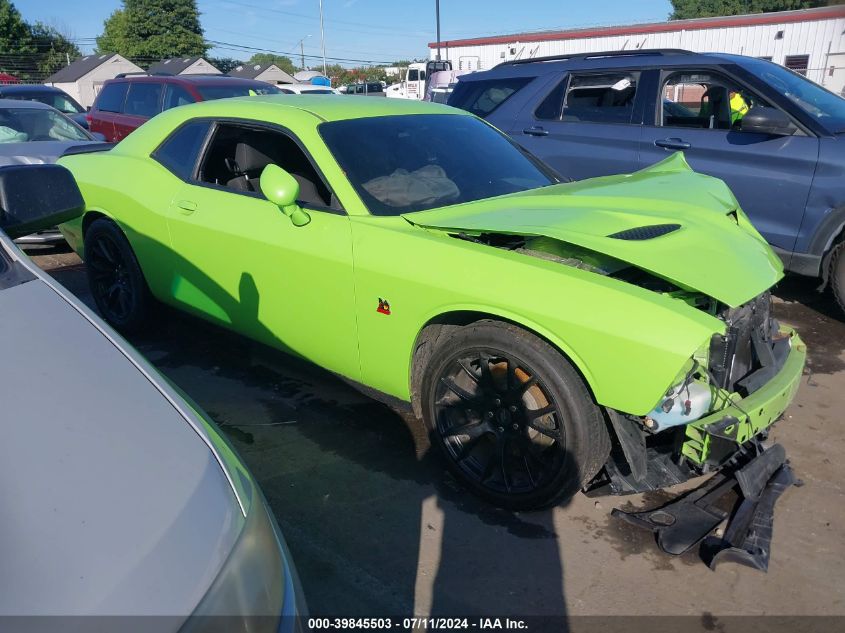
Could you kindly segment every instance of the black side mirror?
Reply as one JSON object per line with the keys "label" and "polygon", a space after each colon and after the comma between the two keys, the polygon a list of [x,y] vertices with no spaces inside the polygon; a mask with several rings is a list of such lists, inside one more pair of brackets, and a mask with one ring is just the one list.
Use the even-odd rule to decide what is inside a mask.
{"label": "black side mirror", "polygon": [[0,228],[14,239],[74,219],[83,213],[85,204],[78,186],[71,173],[63,166],[52,164],[40,164],[36,165],[14,165],[0,168]]}
{"label": "black side mirror", "polygon": [[779,109],[761,106],[754,106],[741,118],[741,130],[744,132],[751,132],[763,134],[785,136],[793,135],[797,129],[787,115]]}

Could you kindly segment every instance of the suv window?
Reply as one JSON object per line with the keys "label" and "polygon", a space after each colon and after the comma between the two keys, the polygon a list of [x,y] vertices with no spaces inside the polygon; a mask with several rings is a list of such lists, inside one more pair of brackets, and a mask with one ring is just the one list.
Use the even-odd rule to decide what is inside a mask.
{"label": "suv window", "polygon": [[108,112],[113,112],[118,113],[122,111],[124,101],[126,96],[128,85],[126,82],[121,82],[104,85],[97,98],[96,109]]}
{"label": "suv window", "polygon": [[299,182],[300,189],[298,202],[304,207],[331,208],[333,196],[307,156],[292,138],[277,130],[226,123],[218,124],[198,171],[198,181],[221,186],[238,193],[260,195],[260,174],[268,164],[275,164],[287,171]]}
{"label": "suv window", "polygon": [[559,84],[544,100],[535,112],[535,116],[540,119],[585,122],[610,123],[631,123],[639,73],[625,71],[600,74],[573,74]]}
{"label": "suv window", "polygon": [[165,90],[165,98],[163,108],[165,110],[175,107],[196,102],[194,98],[185,88],[175,84],[167,84]]}
{"label": "suv window", "polygon": [[448,105],[460,108],[482,117],[487,116],[518,91],[532,81],[535,77],[519,77],[515,78],[501,78],[477,81],[458,82],[448,101]]}
{"label": "suv window", "polygon": [[685,127],[727,130],[741,130],[742,117],[755,105],[767,106],[771,105],[734,81],[720,74],[708,71],[692,70],[682,70],[671,74],[664,82],[661,92],[660,117],[661,125],[667,127]]}
{"label": "suv window", "polygon": [[149,118],[160,112],[162,87],[162,83],[146,82],[139,82],[130,84],[124,109],[124,113],[128,115],[142,116]]}
{"label": "suv window", "polygon": [[153,154],[153,158],[183,180],[191,179],[197,162],[197,158],[207,134],[210,125],[210,121],[192,121],[181,126],[166,139]]}

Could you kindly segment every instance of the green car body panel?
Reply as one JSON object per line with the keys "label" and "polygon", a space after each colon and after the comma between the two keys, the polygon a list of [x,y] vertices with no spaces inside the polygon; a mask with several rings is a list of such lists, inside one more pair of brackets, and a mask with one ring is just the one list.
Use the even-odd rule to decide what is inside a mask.
{"label": "green car body panel", "polygon": [[[158,115],[108,152],[64,157],[59,161],[74,173],[89,207],[84,217],[61,227],[71,246],[83,257],[83,224],[99,214],[112,218],[127,236],[153,294],[160,300],[304,358],[362,384],[406,401],[411,401],[413,358],[419,336],[427,324],[470,313],[506,320],[540,335],[567,356],[582,374],[598,404],[640,417],[652,410],[690,361],[726,324],[690,303],[688,294],[700,293],[736,307],[764,292],[782,277],[782,266],[721,181],[691,171],[679,153],[639,173],[564,184],[398,216],[372,216],[321,137],[320,124],[341,119],[422,114],[472,116],[444,106],[395,100],[335,99],[296,96],[229,99],[177,108]],[[181,123],[198,118],[250,120],[278,126],[293,135],[309,154],[345,210],[345,214],[308,210],[311,222],[297,227],[269,200],[183,181],[149,156]],[[562,258],[576,251],[583,260],[622,261],[674,283],[681,291],[674,294],[656,292],[586,268],[481,243],[472,237],[488,233],[525,236],[540,250]],[[777,401],[800,380],[804,348],[795,336],[795,358],[776,393],[765,386],[757,397]],[[636,227],[669,224],[679,227],[654,239],[626,240],[607,236]],[[389,315],[377,310],[381,299],[389,301]],[[689,451],[703,458],[707,447]],[[179,206],[189,198],[196,208]]]}

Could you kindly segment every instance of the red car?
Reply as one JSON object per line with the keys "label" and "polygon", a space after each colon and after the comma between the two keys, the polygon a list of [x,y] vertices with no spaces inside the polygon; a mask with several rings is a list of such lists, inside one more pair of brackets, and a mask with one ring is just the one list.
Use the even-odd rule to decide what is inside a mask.
{"label": "red car", "polygon": [[265,82],[222,75],[124,75],[105,82],[86,117],[91,133],[99,132],[110,142],[118,142],[149,119],[164,110],[181,105],[200,101],[257,94],[280,94],[279,89]]}

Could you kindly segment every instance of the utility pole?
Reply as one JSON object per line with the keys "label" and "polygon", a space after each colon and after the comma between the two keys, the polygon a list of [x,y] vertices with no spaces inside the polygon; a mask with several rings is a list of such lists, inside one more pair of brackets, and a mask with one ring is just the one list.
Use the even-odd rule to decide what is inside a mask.
{"label": "utility pole", "polygon": [[323,4],[322,0],[319,0],[320,20],[321,42],[322,53],[323,61],[323,75],[327,76],[326,56],[325,51],[324,27],[323,22]]}
{"label": "utility pole", "polygon": [[436,10],[436,33],[437,47],[436,60],[441,61],[441,49],[440,44],[441,40],[440,29],[440,0],[435,0]]}
{"label": "utility pole", "polygon": [[300,47],[301,53],[301,71],[306,69],[305,65],[304,56],[304,40],[311,37],[310,34],[303,37],[298,43]]}

